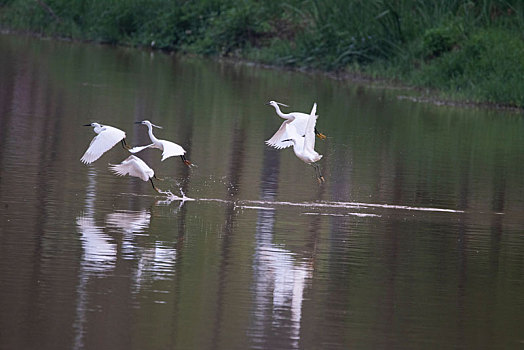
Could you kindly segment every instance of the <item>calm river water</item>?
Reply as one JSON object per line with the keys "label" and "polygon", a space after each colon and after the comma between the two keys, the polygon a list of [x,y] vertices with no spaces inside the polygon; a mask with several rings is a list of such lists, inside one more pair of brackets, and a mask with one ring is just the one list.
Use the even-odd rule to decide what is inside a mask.
{"label": "calm river water", "polygon": [[[524,347],[524,120],[522,114],[419,104],[401,97],[412,92],[335,81],[318,76],[134,50],[0,35],[0,349],[511,349]],[[133,123],[145,119],[164,127],[155,131],[157,137],[181,144],[196,167],[188,168],[176,157],[161,162],[161,151],[150,148],[138,154],[165,180],[156,183],[160,188],[195,200],[182,201],[155,193],[149,184],[136,178],[113,176],[107,163],[118,163],[129,155],[118,145],[88,167],[79,160],[95,134],[85,124],[96,121],[126,130],[128,144],[148,144],[147,127]],[[275,150],[263,144],[283,122],[266,103],[271,99],[291,105],[283,110],[308,112],[315,100],[318,104],[318,129],[329,137],[316,142],[326,183],[318,185],[313,168],[298,160],[291,149]]]}

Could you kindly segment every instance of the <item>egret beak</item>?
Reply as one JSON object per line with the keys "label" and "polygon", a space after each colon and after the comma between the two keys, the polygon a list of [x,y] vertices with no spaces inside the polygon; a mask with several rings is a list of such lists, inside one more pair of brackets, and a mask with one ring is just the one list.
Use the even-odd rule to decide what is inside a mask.
{"label": "egret beak", "polygon": [[85,124],[82,126],[91,126],[91,124]]}
{"label": "egret beak", "polygon": [[134,124],[142,124],[142,122],[140,121],[136,121],[138,122],[134,122]]}

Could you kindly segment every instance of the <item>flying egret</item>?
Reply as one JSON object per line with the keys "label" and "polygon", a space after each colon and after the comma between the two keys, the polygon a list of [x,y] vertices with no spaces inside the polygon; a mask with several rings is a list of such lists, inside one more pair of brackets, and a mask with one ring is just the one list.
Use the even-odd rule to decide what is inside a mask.
{"label": "flying egret", "polygon": [[114,127],[97,123],[84,124],[84,126],[90,126],[94,127],[94,132],[99,135],[94,137],[84,155],[82,156],[81,161],[85,164],[89,164],[95,161],[103,155],[107,151],[120,142],[125,149],[129,149],[129,147],[126,143],[125,139],[126,135],[124,131]]}
{"label": "flying egret", "polygon": [[186,151],[179,145],[170,141],[158,139],[154,136],[152,129],[154,127],[159,128],[163,128],[156,125],[147,120],[142,120],[144,121],[135,122],[135,124],[139,124],[146,125],[148,129],[149,136],[152,142],[153,143],[145,146],[140,146],[134,147],[129,150],[132,153],[136,153],[141,151],[147,148],[155,148],[159,149],[163,151],[161,161],[173,156],[180,156],[182,160],[187,166],[191,166],[192,164],[185,156]]}
{"label": "flying egret", "polygon": [[119,176],[123,176],[127,175],[137,177],[144,181],[150,181],[153,187],[158,193],[164,193],[157,188],[153,182],[152,178],[158,179],[155,175],[153,169],[150,168],[143,160],[136,156],[131,155],[119,164],[109,164],[109,169]]}
{"label": "flying egret", "polygon": [[[286,107],[290,106],[278,102],[270,101],[266,104],[275,107],[276,112],[281,118],[286,119],[282,124],[278,130],[270,139],[266,141],[266,144],[272,147],[279,149],[290,147],[293,143],[285,140],[291,138],[286,131],[287,130],[286,125],[293,125],[299,135],[304,135],[306,130],[307,123],[309,118],[309,114],[299,112],[285,113],[281,112],[279,105]],[[320,138],[325,140],[326,136],[319,132],[315,126],[314,133]]]}
{"label": "flying egret", "polygon": [[314,150],[315,142],[315,125],[318,117],[316,114],[316,104],[315,102],[308,118],[304,136],[298,134],[296,128],[292,125],[287,125],[285,126],[287,134],[290,135],[290,138],[282,141],[288,141],[292,142],[295,155],[304,162],[313,166],[315,170],[319,183],[325,182],[325,180],[321,173],[320,166],[315,163],[323,157]]}

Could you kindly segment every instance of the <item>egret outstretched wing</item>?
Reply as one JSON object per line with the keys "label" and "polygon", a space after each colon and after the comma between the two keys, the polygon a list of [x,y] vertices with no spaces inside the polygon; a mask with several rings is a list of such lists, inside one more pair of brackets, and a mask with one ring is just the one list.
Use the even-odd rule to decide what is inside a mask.
{"label": "egret outstretched wing", "polygon": [[293,120],[289,118],[289,120],[284,121],[280,127],[277,131],[269,140],[265,141],[266,144],[277,149],[281,149],[289,147],[293,145],[293,143],[289,141],[283,141],[292,138],[289,134],[288,130],[288,126],[292,127],[291,124]]}
{"label": "egret outstretched wing", "polygon": [[157,140],[162,144],[163,150],[161,162],[168,158],[174,156],[182,156],[187,152],[181,146],[177,144],[170,141],[164,140]]}
{"label": "egret outstretched wing", "polygon": [[[301,114],[301,115],[297,117],[292,121],[291,126],[292,124],[295,128],[298,134],[303,135],[305,134],[307,125],[310,116],[304,113],[299,113]],[[296,114],[300,114],[298,113],[296,113]]]}
{"label": "egret outstretched wing", "polygon": [[141,159],[136,156],[132,155],[120,163],[116,165],[112,164],[109,165],[110,170],[114,172],[117,176],[123,176],[127,175],[137,177],[144,181],[148,181],[152,177],[154,176],[154,171]]}
{"label": "egret outstretched wing", "polygon": [[94,137],[84,155],[82,156],[81,161],[86,164],[89,164],[95,161],[103,155],[103,154],[114,146],[123,139],[124,139],[126,135],[124,131],[110,126],[103,126],[97,136]]}
{"label": "egret outstretched wing", "polygon": [[315,129],[316,121],[318,117],[316,114],[317,103],[314,103],[310,115],[308,119],[306,128],[305,133],[304,147],[307,152],[316,153],[314,150],[315,142]]}
{"label": "egret outstretched wing", "polygon": [[137,146],[130,149],[129,150],[130,153],[137,153],[147,148],[155,147],[154,146],[154,144],[148,144],[150,145],[141,146]]}
{"label": "egret outstretched wing", "polygon": [[[297,133],[300,135],[304,135],[306,130],[308,120],[310,115],[305,113],[299,112],[283,113],[280,109],[279,105],[290,107],[281,103],[273,101],[269,101],[267,104],[274,107],[276,111],[278,116],[284,119],[288,120],[292,120],[291,123],[296,129]],[[278,145],[280,141],[288,139],[290,135],[281,135],[284,137],[279,140],[273,139],[276,135],[271,138],[271,142],[270,146]],[[324,139],[327,137],[321,133],[315,128],[314,132],[319,138]],[[276,148],[286,148],[292,145],[288,143],[283,144],[279,144],[281,146]]]}

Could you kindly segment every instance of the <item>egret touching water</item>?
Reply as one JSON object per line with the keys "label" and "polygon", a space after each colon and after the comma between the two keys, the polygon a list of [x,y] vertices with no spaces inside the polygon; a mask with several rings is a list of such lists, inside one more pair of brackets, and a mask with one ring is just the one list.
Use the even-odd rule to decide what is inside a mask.
{"label": "egret touching water", "polygon": [[[279,149],[290,147],[294,144],[289,141],[291,135],[288,134],[288,125],[292,125],[300,136],[305,134],[307,125],[310,115],[304,113],[298,112],[284,113],[281,111],[279,106],[290,107],[285,104],[273,101],[270,101],[266,104],[274,107],[278,116],[286,120],[282,124],[278,130],[270,139],[266,141],[266,144],[272,147]],[[321,133],[314,126],[314,132],[319,138],[324,139],[327,137]]]}
{"label": "egret touching water", "polygon": [[315,170],[319,183],[325,182],[325,180],[321,173],[320,166],[315,163],[323,157],[314,150],[315,142],[315,126],[317,118],[316,111],[317,106],[315,102],[308,117],[304,135],[298,134],[296,129],[291,123],[285,126],[287,134],[291,137],[282,141],[285,142],[292,142],[295,155],[304,162],[313,166]]}
{"label": "egret touching water", "polygon": [[154,136],[152,129],[154,127],[159,128],[163,128],[153,124],[147,120],[142,120],[144,121],[135,122],[135,124],[140,124],[148,126],[148,133],[152,143],[148,145],[134,147],[129,150],[132,153],[136,153],[141,151],[147,148],[155,148],[159,149],[163,151],[161,161],[174,156],[180,156],[183,162],[188,166],[192,165],[190,161],[186,159],[185,155],[186,151],[179,145],[170,141],[158,139]]}
{"label": "egret touching water", "polygon": [[111,126],[99,124],[94,122],[83,126],[90,126],[94,127],[94,131],[97,135],[92,140],[88,148],[80,160],[85,164],[89,164],[95,161],[103,155],[107,151],[120,142],[125,149],[130,149],[125,140],[126,135],[125,132],[117,128]]}
{"label": "egret touching water", "polygon": [[136,156],[132,155],[126,159],[119,164],[109,164],[109,169],[119,176],[123,176],[127,175],[140,178],[144,181],[150,181],[153,187],[158,193],[164,193],[157,188],[153,182],[152,178],[158,179],[155,175],[153,169],[148,166],[143,160]]}

